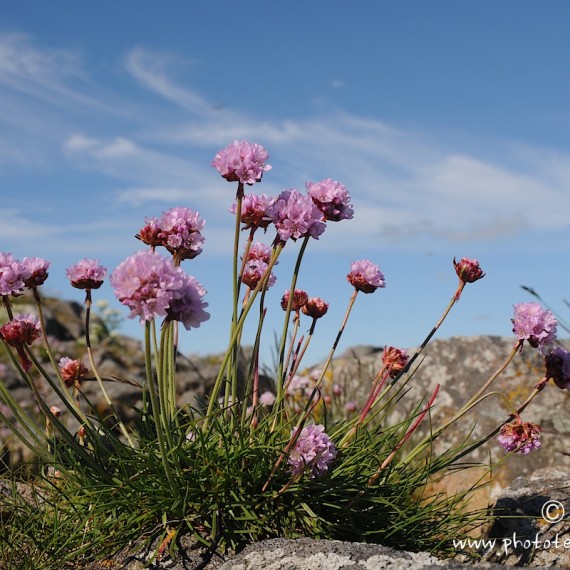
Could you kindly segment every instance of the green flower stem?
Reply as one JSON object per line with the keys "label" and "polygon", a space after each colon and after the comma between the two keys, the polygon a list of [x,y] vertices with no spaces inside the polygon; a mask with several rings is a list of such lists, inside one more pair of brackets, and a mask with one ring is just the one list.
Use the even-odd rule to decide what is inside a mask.
{"label": "green flower stem", "polygon": [[411,366],[423,351],[431,339],[440,327],[456,302],[458,301],[465,286],[465,282],[460,281],[457,289],[439,320],[426,337],[419,348],[399,374],[391,381],[391,384],[396,383],[403,375],[407,373]]}
{"label": "green flower stem", "polygon": [[287,383],[284,389],[285,394],[289,385],[293,377],[296,373],[302,361],[310,343],[311,339],[313,338],[314,332],[318,318],[313,318],[307,337],[304,342],[304,344],[298,355],[296,357],[293,363],[290,371],[288,375]]}
{"label": "green flower stem", "polygon": [[243,309],[230,339],[229,345],[224,356],[216,379],[211,393],[209,403],[204,421],[202,425],[202,429],[204,433],[207,431],[211,415],[217,399],[230,357],[232,353],[233,347],[241,332],[246,318],[257,295],[266,285],[267,281],[276,262],[283,248],[284,244],[279,244],[272,253],[272,257],[265,272],[265,274],[259,281],[256,287],[251,291],[247,302]]}
{"label": "green flower stem", "polygon": [[283,329],[281,334],[279,350],[279,358],[277,376],[277,384],[276,405],[281,406],[284,395],[283,391],[284,385],[284,357],[287,338],[287,334],[294,296],[295,289],[303,256],[309,240],[311,236],[306,236],[303,241],[296,261],[289,290],[289,299],[285,314]]}
{"label": "green flower stem", "polygon": [[133,448],[134,444],[128,432],[108,394],[105,388],[96,366],[93,355],[91,345],[89,329],[90,323],[90,314],[92,301],[91,298],[91,290],[87,288],[85,301],[86,311],[86,316],[85,333],[87,354],[94,374],[107,405],[113,414],[118,424],[120,430],[130,446]]}
{"label": "green flower stem", "polygon": [[453,417],[427,436],[402,460],[401,464],[408,464],[434,440],[442,434],[446,429],[452,425],[479,403],[481,397],[512,361],[522,346],[523,340],[519,340],[515,344],[507,358],[482,386],[456,413]]}
{"label": "green flower stem", "polygon": [[169,462],[161,416],[160,411],[160,406],[153,376],[151,337],[151,324],[155,321],[147,322],[145,324],[145,366],[148,388],[151,401],[152,410],[160,452],[165,473],[172,492],[174,496],[178,496],[178,490]]}
{"label": "green flower stem", "polygon": [[13,320],[13,313],[11,303],[8,295],[3,295],[2,297],[3,303],[7,313],[8,318],[10,321]]}

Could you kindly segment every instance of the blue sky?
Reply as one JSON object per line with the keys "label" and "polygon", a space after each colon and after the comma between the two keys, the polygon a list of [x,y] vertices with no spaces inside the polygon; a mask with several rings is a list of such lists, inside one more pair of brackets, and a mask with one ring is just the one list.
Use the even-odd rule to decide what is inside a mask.
{"label": "blue sky", "polygon": [[[82,295],[68,287],[64,268],[83,257],[97,257],[110,271],[141,245],[132,237],[149,217],[179,204],[197,210],[206,220],[204,254],[183,266],[207,287],[212,320],[182,337],[182,351],[208,353],[223,350],[227,334],[230,302],[229,277],[233,219],[228,212],[236,191],[208,165],[217,150],[238,138],[260,143],[269,151],[273,168],[254,190],[272,195],[328,176],[345,184],[352,194],[355,219],[332,226],[309,247],[298,285],[332,303],[317,335],[311,359],[323,358],[333,340],[351,292],[345,276],[352,260],[367,258],[378,264],[386,276],[387,288],[359,298],[340,349],[356,344],[415,346],[436,322],[456,287],[452,257],[476,257],[488,275],[468,288],[438,336],[511,333],[512,303],[534,300],[519,287],[531,285],[563,315],[568,292],[570,181],[570,5],[566,2],[491,1],[231,2],[145,1],[53,2],[21,0],[2,4],[0,25],[0,251],[48,258],[52,265],[45,292],[80,300]],[[273,304],[267,326],[266,347],[281,325],[280,297],[289,284],[289,271],[299,245],[290,244],[277,272],[277,282],[267,301]],[[123,330],[134,335],[141,333],[138,323],[126,322]],[[97,296],[112,301],[112,290],[105,284]]]}

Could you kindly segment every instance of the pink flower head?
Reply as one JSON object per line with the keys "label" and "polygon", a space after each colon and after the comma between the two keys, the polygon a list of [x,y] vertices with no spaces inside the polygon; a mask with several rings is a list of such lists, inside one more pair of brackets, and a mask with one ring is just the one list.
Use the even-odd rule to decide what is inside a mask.
{"label": "pink flower head", "polygon": [[[247,257],[248,261],[251,260],[258,260],[262,261],[267,264],[269,264],[271,257],[271,248],[265,244],[260,242],[256,242],[251,245],[248,252]],[[274,264],[277,265],[278,261]]]}
{"label": "pink flower head", "polygon": [[187,259],[192,259],[201,253],[204,240],[201,232],[206,222],[200,217],[198,213],[183,207],[175,207],[163,213],[157,223],[160,230],[159,235],[162,245],[180,261]]}
{"label": "pink flower head", "polygon": [[381,288],[385,287],[385,281],[384,276],[377,265],[368,260],[357,261],[352,262],[350,271],[347,276],[348,281],[355,287],[355,289],[364,293],[373,293],[377,288]]}
{"label": "pink flower head", "polygon": [[206,293],[205,289],[196,278],[182,273],[183,280],[182,285],[178,290],[170,304],[168,311],[168,317],[181,322],[187,330],[199,327],[201,323],[207,321],[210,317],[209,313],[204,310],[208,305],[203,299]]}
{"label": "pink flower head", "polygon": [[344,185],[327,177],[318,183],[307,182],[306,186],[309,195],[322,213],[325,219],[329,221],[339,221],[345,219],[351,219],[353,216],[353,208],[349,203],[351,199],[349,193]]}
{"label": "pink flower head", "polygon": [[[244,265],[241,281],[251,289],[255,289],[263,276],[268,268],[268,264],[264,261],[260,259],[249,259]],[[275,274],[271,273],[267,282],[267,288],[268,288],[274,285],[276,281]]]}
{"label": "pink flower head", "polygon": [[330,305],[320,298],[316,297],[308,299],[306,303],[302,307],[302,312],[306,315],[311,317],[315,319],[319,319],[327,313],[329,306]]}
{"label": "pink flower head", "polygon": [[79,360],[74,360],[68,357],[63,357],[59,359],[58,365],[61,375],[66,387],[70,387],[79,382],[88,375],[89,371]]}
{"label": "pink flower head", "polygon": [[534,348],[538,348],[542,352],[546,351],[546,346],[554,341],[556,337],[557,321],[553,314],[550,311],[543,309],[539,303],[531,302],[526,303],[519,303],[514,305],[513,331],[520,340],[528,340],[528,343]]}
{"label": "pink flower head", "polygon": [[10,253],[0,252],[0,296],[14,295],[18,295],[22,293],[24,286],[24,281],[28,276],[27,272],[20,262],[14,259]]}
{"label": "pink flower head", "polygon": [[31,370],[32,362],[24,349],[24,345],[31,345],[33,341],[41,336],[41,330],[39,320],[36,316],[29,314],[15,316],[15,317],[0,328],[0,338],[17,351],[23,368],[27,373]]}
{"label": "pink flower head", "polygon": [[111,274],[110,281],[114,289],[114,293],[120,302],[131,309],[130,318],[139,317],[141,321],[147,321],[159,316],[165,317],[172,301],[179,293],[184,284],[184,274],[180,268],[173,265],[172,261],[164,258],[159,254],[150,250],[144,250],[136,253],[122,262]]}
{"label": "pink flower head", "polygon": [[[293,296],[292,307],[291,306],[292,311],[298,312],[308,301],[308,296],[306,292],[299,289],[295,289]],[[288,306],[290,294],[289,290],[286,290],[281,300],[281,305],[282,309],[286,311]]]}
{"label": "pink flower head", "polygon": [[155,216],[151,218],[145,218],[145,225],[139,232],[135,237],[140,240],[144,243],[152,247],[156,247],[162,245],[162,241],[160,237],[160,232],[161,230],[159,226],[158,220]]}
{"label": "pink flower head", "polygon": [[539,438],[541,431],[540,426],[529,422],[523,422],[519,420],[503,426],[498,437],[498,441],[503,448],[508,452],[515,451],[526,455],[534,449],[538,449],[541,445]]}
{"label": "pink flower head", "polygon": [[275,403],[276,397],[271,391],[264,391],[259,397],[259,404],[266,407],[270,407]]}
{"label": "pink flower head", "polygon": [[102,284],[105,278],[107,272],[106,268],[99,264],[99,260],[95,259],[84,258],[66,269],[66,274],[71,283],[72,286],[79,289],[85,289],[89,290],[94,289],[98,289]]}
{"label": "pink flower head", "polygon": [[546,372],[546,378],[552,378],[558,388],[570,390],[570,352],[562,347],[557,345],[545,358]]}
{"label": "pink flower head", "polygon": [[[271,222],[271,218],[267,215],[267,210],[274,200],[264,194],[258,195],[251,193],[244,196],[241,207],[240,221],[244,224],[244,229],[248,229],[261,228],[266,229]],[[235,202],[230,209],[231,213],[235,214],[237,210],[237,205]]]}
{"label": "pink flower head", "polygon": [[396,378],[405,367],[408,361],[408,355],[406,350],[393,347],[385,347],[382,356],[382,360],[383,364],[386,368],[391,367],[390,376],[392,378]]}
{"label": "pink flower head", "polygon": [[259,144],[236,140],[216,154],[211,164],[220,174],[224,178],[230,182],[234,182],[238,181],[244,184],[251,185],[261,180],[264,173],[272,168],[270,164],[265,164],[269,158],[268,152]]}
{"label": "pink flower head", "polygon": [[22,266],[26,275],[24,282],[25,286],[29,288],[34,288],[43,284],[47,280],[50,262],[44,259],[35,257],[25,257],[21,263]]}
{"label": "pink flower head", "polygon": [[297,189],[290,189],[282,192],[268,208],[268,213],[275,225],[280,239],[283,241],[290,239],[297,240],[298,238],[310,236],[316,239],[324,232],[326,226],[322,219],[322,214],[309,196],[301,194]]}
{"label": "pink flower head", "polygon": [[[326,473],[337,455],[337,451],[333,443],[329,437],[324,431],[324,426],[320,424],[311,424],[304,427],[301,431],[289,455],[288,462],[291,474],[295,477],[300,477],[305,471],[309,473],[310,478],[316,478]],[[291,438],[295,437],[298,429],[296,426],[292,431]]]}
{"label": "pink flower head", "polygon": [[474,259],[463,258],[457,263],[454,257],[453,262],[455,270],[460,280],[464,283],[472,283],[484,277],[485,273],[481,269],[478,261]]}
{"label": "pink flower head", "polygon": [[355,412],[357,409],[357,403],[353,401],[347,401],[344,406],[345,410],[350,413]]}

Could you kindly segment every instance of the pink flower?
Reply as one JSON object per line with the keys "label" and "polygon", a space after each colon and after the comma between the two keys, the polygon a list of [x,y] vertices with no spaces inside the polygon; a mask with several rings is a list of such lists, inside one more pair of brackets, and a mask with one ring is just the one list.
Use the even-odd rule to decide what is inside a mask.
{"label": "pink flower", "polygon": [[385,281],[384,276],[377,265],[368,260],[357,261],[352,262],[350,271],[347,276],[348,281],[355,287],[355,289],[364,293],[373,293],[377,288],[381,288],[385,287]]}
{"label": "pink flower", "polygon": [[68,357],[61,357],[58,364],[63,381],[68,388],[79,382],[88,375],[89,371],[79,360],[74,360]]}
{"label": "pink flower", "polygon": [[187,259],[192,259],[202,252],[202,246],[204,242],[204,237],[200,233],[206,222],[200,217],[198,213],[183,207],[175,207],[164,212],[158,220],[157,225],[160,231],[158,235],[162,245],[180,261]]}
{"label": "pink flower", "polygon": [[184,285],[184,274],[180,268],[173,265],[171,261],[164,258],[159,254],[150,250],[145,250],[136,253],[125,260],[111,273],[110,282],[119,301],[131,309],[130,318],[139,317],[141,321],[147,321],[159,316],[165,317],[172,301]]}
{"label": "pink flower", "polygon": [[275,402],[276,398],[274,394],[273,393],[269,391],[264,391],[259,397],[259,404],[266,407],[271,407]]}
{"label": "pink flower", "polygon": [[357,409],[357,403],[353,401],[347,401],[344,406],[344,408],[347,412],[351,413],[356,411]]}
{"label": "pink flower", "polygon": [[14,259],[10,253],[0,252],[0,296],[13,295],[18,295],[22,293],[24,286],[24,281],[28,276],[27,272],[20,262]]}
{"label": "pink flower", "polygon": [[79,289],[98,289],[102,284],[107,272],[106,268],[99,264],[99,261],[95,259],[84,258],[75,264],[66,269],[66,274],[71,283],[72,286]]}
{"label": "pink flower", "polygon": [[243,184],[251,185],[261,180],[264,173],[272,168],[270,164],[265,164],[269,158],[268,152],[259,144],[236,140],[216,154],[211,164],[220,174],[224,178],[230,182],[240,181]]}
{"label": "pink flower", "polygon": [[276,226],[279,237],[283,242],[289,239],[297,240],[298,238],[310,236],[316,239],[324,232],[326,226],[322,219],[322,213],[313,202],[309,196],[303,195],[296,189],[290,189],[282,192],[268,208],[267,212]]}
{"label": "pink flower", "polygon": [[[292,306],[292,311],[298,311],[306,304],[308,300],[308,296],[306,292],[299,289],[295,289],[293,297]],[[286,311],[288,306],[290,294],[289,290],[286,290],[281,300],[281,308]]]}
{"label": "pink flower", "polygon": [[515,304],[514,306],[513,331],[520,340],[527,340],[532,347],[537,348],[542,352],[548,344],[552,343],[556,339],[557,321],[551,312],[542,308],[539,303],[530,302]]}
{"label": "pink flower", "polygon": [[27,372],[31,371],[32,362],[24,349],[24,345],[31,345],[35,340],[41,336],[41,330],[39,320],[36,316],[29,314],[15,316],[15,317],[0,328],[0,338],[16,350],[20,358],[23,369]]}
{"label": "pink flower", "polygon": [[182,286],[177,290],[175,295],[169,306],[168,313],[169,318],[176,320],[181,322],[187,330],[199,327],[201,323],[207,321],[210,317],[209,313],[204,310],[209,304],[202,300],[206,293],[205,288],[200,284],[196,278],[182,273],[183,281]]}
{"label": "pink flower", "polygon": [[34,288],[43,284],[46,280],[48,276],[48,270],[50,262],[44,259],[35,257],[26,257],[22,260],[21,264],[24,269],[24,273],[26,274],[24,281],[25,286],[29,288]]}
{"label": "pink flower", "polygon": [[498,441],[503,448],[508,452],[515,451],[526,455],[534,449],[538,449],[541,445],[539,438],[541,431],[540,426],[527,422],[522,422],[520,419],[516,422],[504,425],[501,429]]}
{"label": "pink flower", "polygon": [[[269,264],[271,257],[271,248],[265,244],[260,242],[256,242],[251,245],[248,252],[247,257],[248,260],[260,260],[267,264]],[[278,261],[274,264],[277,265]]]}
{"label": "pink flower", "polygon": [[322,213],[325,219],[329,221],[339,221],[345,219],[351,219],[353,216],[353,208],[349,203],[351,198],[345,186],[342,184],[329,178],[327,178],[317,183],[307,182],[306,186],[309,195]]}
{"label": "pink flower", "polygon": [[382,356],[383,365],[387,368],[391,366],[390,377],[392,378],[396,378],[400,372],[404,369],[408,361],[408,355],[406,350],[393,347],[385,347]]}
{"label": "pink flower", "polygon": [[486,275],[481,269],[478,261],[474,259],[463,258],[457,263],[454,257],[453,262],[455,270],[460,280],[464,283],[472,283],[480,279]]}
{"label": "pink flower", "polygon": [[[325,432],[323,425],[310,424],[302,429],[289,455],[288,462],[291,474],[295,477],[300,477],[304,472],[309,472],[310,478],[316,478],[326,473],[337,455],[337,451],[333,443]],[[291,438],[296,435],[298,429],[297,427],[292,430]]]}
{"label": "pink flower", "polygon": [[559,388],[570,390],[570,352],[562,347],[557,346],[545,357],[546,373],[546,377],[551,378]]}
{"label": "pink flower", "polygon": [[318,297],[308,298],[307,303],[302,306],[302,312],[307,315],[315,319],[319,319],[327,313],[329,306],[330,305]]}
{"label": "pink flower", "polygon": [[[273,201],[273,199],[264,194],[258,195],[251,193],[244,196],[241,207],[240,221],[244,224],[244,229],[262,228],[266,229],[272,221],[266,212]],[[231,213],[235,214],[237,210],[237,205],[235,202],[230,209]]]}
{"label": "pink flower", "polygon": [[160,237],[160,232],[161,230],[159,226],[158,219],[154,217],[150,218],[145,218],[145,225],[139,232],[135,237],[140,240],[144,243],[152,247],[156,247],[162,245],[162,241]]}
{"label": "pink flower", "polygon": [[[251,289],[255,289],[263,276],[268,268],[268,264],[264,261],[260,259],[249,259],[244,265],[241,281]],[[267,288],[269,288],[275,284],[276,280],[275,274],[271,273],[267,282]]]}

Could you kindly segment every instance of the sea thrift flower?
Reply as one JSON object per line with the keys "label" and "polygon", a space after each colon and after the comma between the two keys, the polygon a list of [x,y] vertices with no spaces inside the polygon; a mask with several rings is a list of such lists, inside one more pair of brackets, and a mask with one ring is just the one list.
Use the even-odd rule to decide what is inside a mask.
{"label": "sea thrift flower", "polygon": [[377,288],[381,288],[385,287],[385,281],[384,276],[377,265],[368,260],[357,261],[352,262],[350,271],[347,276],[348,281],[355,287],[355,289],[364,293],[373,293]]}
{"label": "sea thrift flower", "polygon": [[385,347],[382,356],[383,365],[387,368],[391,366],[390,377],[395,379],[405,367],[408,361],[408,355],[406,350],[393,347]]}
{"label": "sea thrift flower", "polygon": [[[310,478],[315,478],[326,473],[337,455],[337,451],[333,443],[324,431],[324,426],[320,425],[310,424],[303,428],[295,442],[294,446],[290,453],[288,460],[291,474],[295,477],[300,477],[304,472],[309,472]],[[298,429],[296,426],[292,431],[292,439],[296,434]]]}
{"label": "sea thrift flower", "polygon": [[48,270],[50,262],[44,259],[35,257],[26,257],[22,260],[21,264],[24,270],[26,276],[24,280],[25,286],[31,289],[42,285],[46,280],[48,276]]}
{"label": "sea thrift flower", "polygon": [[13,295],[18,295],[22,293],[24,285],[24,281],[27,277],[27,273],[21,263],[13,258],[13,257],[10,253],[0,252],[0,296]]}
{"label": "sea thrift flower", "polygon": [[139,232],[135,237],[140,240],[144,243],[152,247],[156,247],[162,245],[162,241],[160,237],[160,232],[161,230],[158,223],[158,219],[155,217],[150,218],[145,218],[145,225]]}
{"label": "sea thrift flower", "polygon": [[206,293],[205,289],[196,278],[182,273],[183,281],[182,285],[177,291],[175,296],[171,302],[168,311],[168,317],[181,322],[187,330],[199,327],[201,323],[206,321],[210,318],[210,314],[204,310],[208,305],[203,299]]}
{"label": "sea thrift flower", "polygon": [[309,195],[322,213],[325,219],[329,221],[339,221],[345,219],[351,219],[353,216],[353,208],[349,203],[351,198],[345,186],[342,184],[329,178],[327,178],[317,183],[307,182],[306,186]]}
{"label": "sea thrift flower", "polygon": [[89,290],[94,289],[98,289],[102,284],[105,278],[107,272],[106,268],[99,264],[99,260],[94,259],[85,258],[66,269],[66,274],[71,283],[72,286],[79,289],[85,289]]}
{"label": "sea thrift flower", "polygon": [[41,330],[39,320],[35,315],[27,314],[16,316],[10,321],[0,327],[0,339],[4,340],[7,344],[16,349],[20,359],[23,369],[27,372],[31,370],[32,362],[25,351],[24,345],[31,345],[33,341],[41,336]]}
{"label": "sea thrift flower", "polygon": [[[295,289],[293,296],[293,298],[291,310],[297,312],[306,304],[308,300],[308,296],[306,292],[299,289]],[[281,306],[283,310],[287,310],[290,294],[289,290],[286,290],[281,300]]]}
{"label": "sea thrift flower", "polygon": [[[258,195],[251,193],[244,196],[241,207],[240,221],[244,224],[244,229],[254,229],[261,228],[266,229],[271,222],[271,218],[267,214],[268,207],[272,204],[273,199],[264,194]],[[237,210],[237,205],[235,202],[230,209],[231,213],[235,214]]]}
{"label": "sea thrift flower", "polygon": [[198,213],[183,207],[175,207],[164,212],[159,219],[157,224],[160,229],[159,236],[162,244],[180,261],[187,259],[192,259],[202,252],[202,246],[204,242],[204,237],[200,233],[206,222],[200,217]]}
{"label": "sea thrift flower", "polygon": [[89,371],[79,360],[75,360],[68,357],[61,357],[58,363],[61,375],[66,387],[70,387],[79,382],[88,375]]}
{"label": "sea thrift flower", "polygon": [[259,397],[259,404],[263,406],[270,407],[275,403],[276,398],[274,394],[273,393],[269,391],[264,391]]}
{"label": "sea thrift flower", "polygon": [[[243,270],[241,279],[243,283],[252,289],[255,289],[256,287],[268,268],[268,264],[262,260],[258,259],[250,259],[245,264]],[[269,276],[267,283],[267,288],[268,288],[274,285],[276,281],[275,275],[272,272]]]}
{"label": "sea thrift flower", "polygon": [[50,411],[54,417],[58,418],[61,417],[62,413],[62,411],[59,407],[55,406],[51,406],[50,409]]}
{"label": "sea thrift flower", "polygon": [[539,303],[531,302],[527,303],[520,303],[514,305],[513,331],[520,340],[527,340],[532,347],[537,348],[541,351],[545,351],[545,346],[553,342],[556,337],[557,321],[553,314],[549,311],[542,308]]}
{"label": "sea thrift flower", "polygon": [[243,184],[251,185],[261,180],[264,173],[272,168],[270,164],[265,164],[269,158],[268,152],[259,144],[236,140],[216,154],[211,164],[220,174],[224,178],[230,182],[240,181]]}
{"label": "sea thrift flower", "polygon": [[539,438],[541,431],[540,426],[531,423],[519,421],[504,425],[501,429],[498,441],[503,448],[508,452],[515,451],[526,455],[534,449],[538,449],[541,445]]}
{"label": "sea thrift flower", "polygon": [[150,250],[144,250],[136,253],[125,260],[111,273],[110,282],[119,301],[131,309],[130,318],[139,317],[141,321],[147,321],[157,317],[165,317],[173,299],[180,296],[179,292],[185,283],[184,274],[179,267],[175,267],[171,261],[164,258],[159,254]]}
{"label": "sea thrift flower", "polygon": [[[271,258],[271,254],[272,250],[269,246],[263,243],[259,242],[254,242],[250,247],[247,256],[247,260],[260,260],[268,264],[269,264]],[[280,262],[276,262],[275,265],[276,265]]]}
{"label": "sea thrift flower", "polygon": [[325,301],[317,297],[313,297],[308,299],[306,303],[302,307],[302,312],[307,315],[315,319],[321,318],[323,316],[327,313],[329,306]]}
{"label": "sea thrift flower", "polygon": [[290,189],[282,192],[269,207],[267,212],[276,226],[279,238],[283,241],[290,239],[297,240],[298,238],[310,236],[316,239],[325,231],[325,224],[322,220],[322,214],[309,196],[301,194],[297,189]]}
{"label": "sea thrift flower", "polygon": [[355,412],[357,410],[357,406],[356,402],[352,401],[347,401],[344,406],[345,410],[350,413],[353,412]]}
{"label": "sea thrift flower", "polygon": [[486,275],[481,269],[478,261],[474,259],[463,258],[457,263],[454,257],[453,262],[455,270],[460,280],[464,283],[472,283],[480,279]]}
{"label": "sea thrift flower", "polygon": [[562,347],[558,346],[545,357],[546,373],[546,379],[552,378],[555,383],[559,388],[570,390],[570,352]]}

